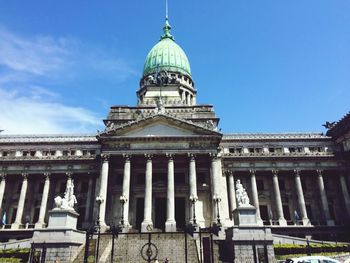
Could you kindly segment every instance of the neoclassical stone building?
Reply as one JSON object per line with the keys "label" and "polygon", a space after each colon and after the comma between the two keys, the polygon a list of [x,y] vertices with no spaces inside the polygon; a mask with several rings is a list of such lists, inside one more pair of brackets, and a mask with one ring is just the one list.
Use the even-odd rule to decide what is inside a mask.
{"label": "neoclassical stone building", "polygon": [[[85,229],[95,221],[98,214],[104,228],[108,230],[108,225],[122,221],[128,230],[145,232],[157,229],[168,232],[183,230],[188,223],[193,222],[194,212],[198,224],[203,228],[212,226],[219,217],[224,227],[234,226],[232,211],[236,208],[235,183],[239,178],[247,190],[251,202],[257,209],[259,225],[270,225],[273,233],[288,235],[321,237],[335,239],[346,239],[350,219],[350,114],[330,127],[327,133],[231,134],[222,134],[217,128],[219,120],[212,105],[196,103],[197,90],[191,75],[190,65],[187,56],[171,35],[167,19],[160,40],[147,55],[139,87],[136,106],[112,106],[108,115],[104,121],[105,129],[97,134],[85,135],[0,135],[0,215],[4,224],[0,231],[1,240],[30,237],[34,229],[45,228],[48,217],[48,211],[54,207],[54,196],[64,194],[67,180],[74,180],[77,203],[76,209],[79,214],[78,229]],[[99,207],[95,201],[97,195],[103,200]]]}

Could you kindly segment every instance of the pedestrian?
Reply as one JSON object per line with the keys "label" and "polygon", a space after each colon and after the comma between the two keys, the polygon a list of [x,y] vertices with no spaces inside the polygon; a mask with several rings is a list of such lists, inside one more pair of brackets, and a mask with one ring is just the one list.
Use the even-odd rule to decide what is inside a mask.
{"label": "pedestrian", "polygon": [[154,263],[159,263],[159,262],[157,258],[155,258]]}
{"label": "pedestrian", "polygon": [[164,262],[165,263],[169,263],[169,261],[167,257]]}

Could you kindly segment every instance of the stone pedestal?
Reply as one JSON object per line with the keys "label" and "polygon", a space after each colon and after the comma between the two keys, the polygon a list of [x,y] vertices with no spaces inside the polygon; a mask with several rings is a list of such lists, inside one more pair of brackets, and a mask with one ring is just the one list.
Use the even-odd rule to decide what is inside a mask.
{"label": "stone pedestal", "polygon": [[275,262],[273,246],[273,240],[270,228],[266,228],[259,225],[255,207],[250,205],[240,206],[233,211],[235,226],[226,230],[226,240],[231,249],[232,262],[238,262],[242,263],[249,262]]}
{"label": "stone pedestal", "polygon": [[242,226],[258,226],[257,216],[256,213],[256,209],[254,206],[248,205],[246,206],[241,206],[237,208],[233,211],[233,214],[235,225]]}
{"label": "stone pedestal", "polygon": [[49,216],[48,227],[44,229],[38,229],[34,231],[32,241],[35,245],[35,249],[46,249],[46,262],[54,262],[56,259],[59,262],[73,262],[79,251],[79,247],[85,242],[85,232],[76,229],[77,223],[77,219],[79,214],[73,210],[69,209],[54,209],[49,212]]}
{"label": "stone pedestal", "polygon": [[77,219],[79,215],[78,213],[73,210],[63,209],[54,209],[50,211],[49,210],[49,214],[48,229],[53,228],[61,228],[76,229],[77,223]]}

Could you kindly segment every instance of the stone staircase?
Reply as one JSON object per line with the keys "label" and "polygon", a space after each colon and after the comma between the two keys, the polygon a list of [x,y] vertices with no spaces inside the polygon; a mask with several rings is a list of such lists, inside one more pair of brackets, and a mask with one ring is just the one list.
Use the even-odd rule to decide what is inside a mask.
{"label": "stone staircase", "polygon": [[[100,237],[99,256],[98,255],[99,258],[98,262],[101,262],[101,260],[104,256],[106,252],[105,251],[110,247],[111,241],[111,235],[101,235]],[[73,263],[80,263],[84,262],[85,246],[86,245],[82,245],[78,254]],[[96,245],[97,241],[97,237],[94,237],[90,244],[90,249],[89,249],[92,253],[93,255],[93,250]],[[90,263],[94,263],[94,257],[91,256],[88,258],[88,262]]]}

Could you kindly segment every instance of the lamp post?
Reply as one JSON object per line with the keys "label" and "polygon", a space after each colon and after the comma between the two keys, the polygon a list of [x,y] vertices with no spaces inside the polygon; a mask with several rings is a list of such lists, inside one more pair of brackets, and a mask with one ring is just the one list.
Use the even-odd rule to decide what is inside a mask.
{"label": "lamp post", "polygon": [[96,197],[96,202],[98,206],[98,213],[96,221],[96,226],[98,231],[97,244],[97,248],[95,262],[98,262],[99,251],[100,235],[100,231],[101,227],[100,222],[100,206],[104,201],[102,195],[100,195]]}
{"label": "lamp post", "polygon": [[193,226],[196,226],[197,225],[196,220],[195,208],[195,204],[198,200],[198,197],[194,195],[191,195],[189,199],[192,205],[193,211]]}
{"label": "lamp post", "polygon": [[125,203],[129,200],[123,195],[120,196],[121,210],[121,226],[124,227],[124,207]]}
{"label": "lamp post", "polygon": [[217,226],[221,226],[220,217],[219,204],[221,201],[221,200],[220,196],[216,193],[213,197],[213,200],[216,206],[217,212]]}

